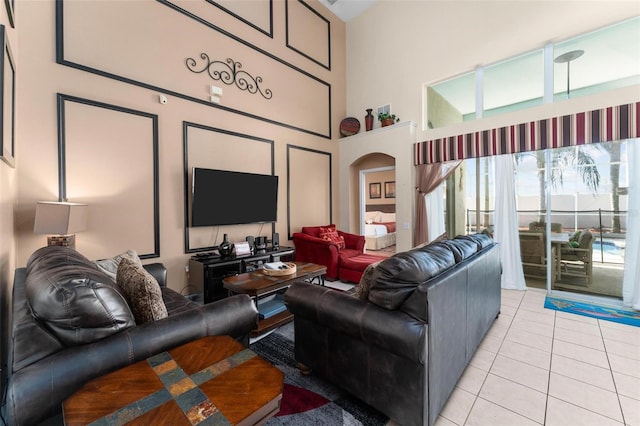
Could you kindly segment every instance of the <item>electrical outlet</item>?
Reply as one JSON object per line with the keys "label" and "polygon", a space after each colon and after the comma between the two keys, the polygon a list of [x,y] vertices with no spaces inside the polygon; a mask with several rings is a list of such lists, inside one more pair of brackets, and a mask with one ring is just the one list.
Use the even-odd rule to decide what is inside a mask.
{"label": "electrical outlet", "polygon": [[391,114],[391,109],[390,104],[388,104],[381,106],[377,107],[377,113],[380,114]]}

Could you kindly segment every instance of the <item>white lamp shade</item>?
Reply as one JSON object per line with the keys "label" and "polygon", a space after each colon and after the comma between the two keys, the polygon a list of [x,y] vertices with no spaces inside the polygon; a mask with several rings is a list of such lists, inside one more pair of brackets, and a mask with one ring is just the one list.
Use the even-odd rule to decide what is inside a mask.
{"label": "white lamp shade", "polygon": [[52,234],[63,235],[74,234],[82,231],[86,229],[86,225],[88,205],[80,203],[58,202],[48,202],[38,201],[36,208],[36,213],[34,227],[34,232],[38,234]]}

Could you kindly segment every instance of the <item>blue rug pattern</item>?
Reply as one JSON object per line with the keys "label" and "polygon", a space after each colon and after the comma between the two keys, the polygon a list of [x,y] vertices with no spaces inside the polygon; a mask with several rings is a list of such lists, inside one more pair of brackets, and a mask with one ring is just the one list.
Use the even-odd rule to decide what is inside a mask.
{"label": "blue rug pattern", "polygon": [[640,327],[640,311],[616,308],[612,307],[595,305],[588,303],[574,301],[547,296],[545,300],[544,308],[556,310],[569,313],[581,315],[614,322]]}

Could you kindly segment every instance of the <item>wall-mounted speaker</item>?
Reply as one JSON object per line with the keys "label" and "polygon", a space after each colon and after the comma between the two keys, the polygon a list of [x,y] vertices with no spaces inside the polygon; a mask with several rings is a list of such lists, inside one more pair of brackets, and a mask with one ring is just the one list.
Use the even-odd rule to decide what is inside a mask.
{"label": "wall-mounted speaker", "polygon": [[273,249],[278,249],[279,247],[279,234],[277,233],[272,233],[272,245]]}

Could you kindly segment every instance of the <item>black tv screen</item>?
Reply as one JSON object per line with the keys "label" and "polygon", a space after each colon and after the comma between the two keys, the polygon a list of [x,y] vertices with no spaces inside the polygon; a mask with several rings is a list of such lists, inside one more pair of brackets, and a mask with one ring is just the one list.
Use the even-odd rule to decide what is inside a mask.
{"label": "black tv screen", "polygon": [[191,227],[273,222],[277,222],[277,208],[278,176],[209,169],[199,168],[193,168],[192,181],[192,214]]}

